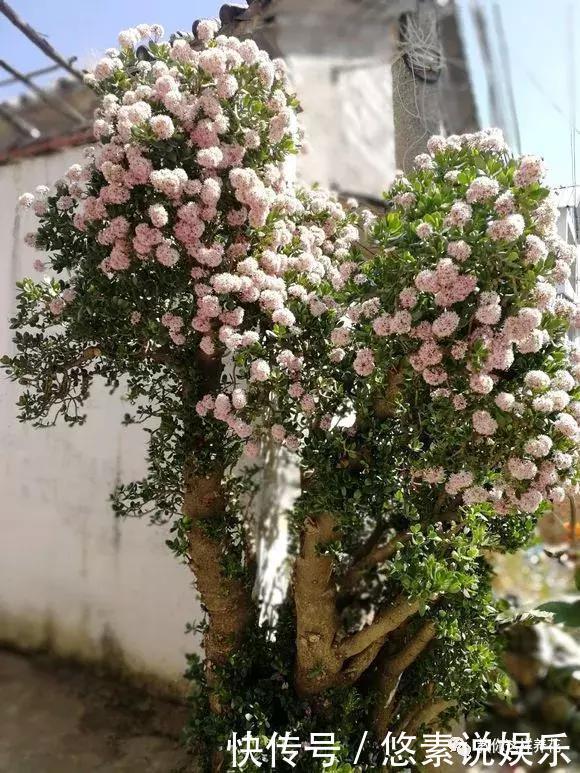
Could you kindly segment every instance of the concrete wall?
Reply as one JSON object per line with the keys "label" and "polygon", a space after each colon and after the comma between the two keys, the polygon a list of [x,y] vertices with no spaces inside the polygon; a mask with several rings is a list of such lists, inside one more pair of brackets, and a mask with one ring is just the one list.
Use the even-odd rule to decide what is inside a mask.
{"label": "concrete wall", "polygon": [[303,109],[300,120],[305,129],[308,151],[299,157],[298,174],[307,183],[317,183],[344,192],[362,196],[379,197],[392,181],[395,169],[395,153],[393,115],[393,88],[391,69],[395,48],[393,24],[379,20],[375,26],[361,25],[355,35],[352,25],[344,27],[335,20],[335,26],[322,26],[329,18],[319,19],[319,24],[298,26],[283,17],[271,34],[278,51],[282,53],[288,65],[291,79]]}
{"label": "concrete wall", "polygon": [[289,68],[304,112],[300,118],[306,132],[307,152],[300,156],[298,168],[301,178],[310,183],[319,183],[354,195],[380,196],[392,180],[395,169],[394,136],[392,105],[392,83],[388,58],[349,60],[331,57],[320,57],[297,53],[288,57]]}
{"label": "concrete wall", "polygon": [[[2,435],[0,458],[0,642],[21,647],[48,647],[60,654],[110,662],[150,681],[176,683],[184,669],[184,653],[195,648],[192,637],[183,635],[185,623],[201,616],[188,569],[178,563],[165,545],[165,530],[140,519],[121,521],[114,518],[107,497],[117,481],[139,478],[144,470],[144,435],[138,427],[122,428],[120,423],[125,409],[120,395],[111,396],[103,389],[96,389],[87,407],[88,419],[84,427],[39,430],[16,422],[17,387],[0,374],[0,424]],[[8,320],[14,309],[15,280],[33,275],[32,263],[37,254],[23,244],[22,236],[34,226],[34,217],[15,208],[18,194],[40,184],[51,184],[81,155],[80,148],[0,167],[0,257],[5,273],[0,289],[0,352],[13,352]]]}

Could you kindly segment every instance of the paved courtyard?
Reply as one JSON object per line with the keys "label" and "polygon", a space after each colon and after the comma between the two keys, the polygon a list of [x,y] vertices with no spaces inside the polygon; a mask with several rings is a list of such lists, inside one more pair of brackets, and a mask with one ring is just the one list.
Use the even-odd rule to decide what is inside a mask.
{"label": "paved courtyard", "polygon": [[0,650],[0,773],[173,773],[191,773],[194,769],[179,744],[178,737],[185,717],[183,707],[170,702],[153,699],[139,691],[121,685],[114,679],[101,677],[90,670],[74,668],[42,657],[28,657]]}

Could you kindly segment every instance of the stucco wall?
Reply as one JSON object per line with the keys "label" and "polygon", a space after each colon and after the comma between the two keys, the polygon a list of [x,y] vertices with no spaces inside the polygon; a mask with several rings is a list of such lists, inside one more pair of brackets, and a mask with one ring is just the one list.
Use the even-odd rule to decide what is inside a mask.
{"label": "stucco wall", "polygon": [[[303,109],[300,119],[306,133],[308,151],[299,157],[298,173],[305,182],[321,184],[343,192],[379,198],[392,180],[395,170],[395,157],[392,100],[392,82],[390,66],[392,50],[386,31],[381,54],[371,57],[346,57],[339,53],[321,57],[314,53],[290,52],[286,55],[291,77]],[[282,35],[282,47],[287,42]]]}
{"label": "stucco wall", "polygon": [[[139,428],[122,428],[120,422],[125,409],[120,395],[110,396],[104,389],[96,388],[87,408],[88,420],[84,427],[40,430],[16,422],[17,387],[0,374],[0,424],[2,431],[0,462],[0,642],[26,647],[46,646],[61,654],[108,661],[137,675],[167,683],[178,680],[184,669],[184,652],[194,650],[193,637],[184,635],[185,623],[201,616],[188,569],[177,562],[165,545],[165,531],[142,520],[118,521],[112,514],[107,497],[117,481],[138,478],[143,471],[144,437]],[[0,290],[0,352],[12,352],[11,335],[7,321],[14,308],[14,282],[21,277],[35,275],[31,265],[36,254],[24,245],[21,237],[34,226],[34,217],[16,210],[17,195],[41,183],[52,184],[82,153],[80,148],[0,167],[0,256],[5,274]]]}

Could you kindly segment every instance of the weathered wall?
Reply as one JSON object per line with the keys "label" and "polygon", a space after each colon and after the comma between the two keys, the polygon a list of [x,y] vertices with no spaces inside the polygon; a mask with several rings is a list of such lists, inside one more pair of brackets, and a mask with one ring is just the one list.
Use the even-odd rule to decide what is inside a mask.
{"label": "weathered wall", "polygon": [[[111,396],[103,389],[96,389],[87,407],[88,421],[82,428],[57,427],[43,431],[19,424],[15,418],[18,389],[0,374],[0,424],[2,432],[0,463],[0,642],[26,647],[47,646],[60,654],[108,661],[137,675],[162,682],[176,682],[184,670],[184,652],[194,650],[194,641],[183,633],[185,623],[201,616],[187,567],[179,565],[166,546],[164,530],[140,520],[120,521],[114,518],[107,498],[116,481],[139,477],[143,471],[144,437],[139,428],[122,428],[120,422],[125,409],[120,395]],[[51,184],[82,154],[81,148],[0,167],[0,256],[5,274],[0,290],[0,352],[12,352],[11,333],[6,322],[14,307],[14,283],[19,277],[34,275],[32,263],[36,254],[24,245],[21,237],[34,226],[34,218],[16,209],[17,195],[42,183]]]}
{"label": "weathered wall", "polygon": [[390,68],[387,56],[382,60],[347,60],[297,54],[289,57],[289,66],[304,112],[300,119],[306,131],[308,151],[299,158],[299,175],[307,182],[323,184],[344,192],[368,196],[380,196],[393,178],[395,167],[394,140]]}
{"label": "weathered wall", "polygon": [[393,179],[395,168],[392,79],[390,69],[394,54],[393,26],[382,21],[371,31],[362,25],[357,36],[352,33],[352,27],[295,26],[282,20],[275,36],[276,44],[287,62],[291,78],[303,109],[300,119],[306,133],[308,151],[298,159],[298,173],[307,183],[318,183],[340,191],[362,196],[379,197]]}

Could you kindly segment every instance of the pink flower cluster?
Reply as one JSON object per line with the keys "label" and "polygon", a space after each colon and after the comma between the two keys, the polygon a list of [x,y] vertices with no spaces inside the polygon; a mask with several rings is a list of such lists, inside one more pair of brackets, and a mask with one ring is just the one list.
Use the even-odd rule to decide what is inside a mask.
{"label": "pink flower cluster", "polygon": [[521,158],[519,164],[518,168],[514,176],[514,183],[518,186],[528,186],[541,180],[545,173],[545,165],[541,158],[536,156],[526,155]]}
{"label": "pink flower cluster", "polygon": [[444,223],[447,227],[454,228],[462,228],[471,220],[472,214],[472,209],[470,205],[464,201],[455,201],[452,205],[449,212],[445,218]]}
{"label": "pink flower cluster", "polygon": [[233,393],[231,397],[223,392],[214,397],[208,393],[196,404],[196,411],[199,416],[205,417],[209,414],[213,414],[214,418],[219,421],[224,422],[235,435],[242,439],[248,439],[252,434],[253,430],[251,425],[245,421],[238,415],[238,411],[245,406],[244,397],[240,394]]}
{"label": "pink flower cluster", "polygon": [[[551,351],[559,345],[558,332],[554,339],[550,322],[554,317],[573,324],[580,314],[567,300],[557,297],[554,284],[568,276],[576,252],[558,238],[555,227],[557,211],[549,197],[538,206],[535,194],[524,205],[525,189],[541,180],[544,165],[535,157],[523,157],[514,171],[498,173],[497,161],[507,148],[497,131],[462,137],[432,138],[428,144],[429,154],[416,158],[416,170],[407,177],[399,175],[392,186],[391,199],[411,228],[406,242],[379,232],[379,246],[386,248],[381,261],[394,261],[386,304],[379,288],[376,292],[381,304],[368,323],[362,313],[348,313],[354,324],[348,339],[356,342],[360,328],[374,342],[364,350],[364,362],[372,362],[378,382],[381,370],[417,373],[442,411],[448,405],[471,438],[458,461],[462,469],[447,471],[441,460],[456,456],[455,448],[444,452],[449,415],[442,413],[441,437],[434,437],[424,465],[411,474],[425,485],[444,486],[445,492],[470,506],[488,503],[500,514],[535,511],[544,499],[558,501],[574,478],[572,470],[580,457],[580,408],[569,394],[580,385],[580,354],[571,353],[571,364],[553,372],[549,367]],[[426,211],[420,199],[439,173],[449,188],[450,202]],[[541,356],[546,353],[546,371],[522,366],[530,355]],[[493,475],[488,480],[481,449],[489,449]],[[550,253],[557,259],[549,275],[541,269]],[[479,157],[470,168],[465,152],[473,149]],[[361,376],[367,372],[355,357],[354,370]],[[416,267],[410,292],[409,275],[412,258]],[[490,174],[485,172],[485,154],[491,155]],[[479,449],[479,462],[470,470],[475,449]],[[530,271],[536,274],[536,285],[530,289]],[[418,222],[412,218],[416,208],[424,219]],[[448,189],[439,182],[443,200]],[[459,240],[453,229],[464,229]],[[520,265],[514,265],[514,255],[520,255]],[[460,182],[472,172],[471,182]],[[399,264],[399,246],[404,253]]]}
{"label": "pink flower cluster", "polygon": [[375,367],[375,363],[372,350],[368,348],[362,348],[357,353],[353,365],[355,372],[360,376],[365,377],[371,374]]}
{"label": "pink flower cluster", "polygon": [[475,289],[478,279],[473,275],[462,273],[450,258],[440,258],[434,270],[424,269],[415,276],[415,285],[420,292],[434,294],[434,301],[437,306],[447,307],[465,300]]}
{"label": "pink flower cluster", "polygon": [[487,234],[492,241],[514,241],[520,237],[524,232],[525,224],[523,217],[519,214],[511,214],[501,219],[490,222],[487,229]]}
{"label": "pink flower cluster", "polygon": [[[298,189],[288,160],[294,147],[299,148],[301,139],[283,62],[273,60],[253,42],[220,35],[215,21],[197,23],[194,41],[182,38],[160,43],[163,32],[157,25],[140,25],[119,34],[120,51],[110,49],[86,80],[103,96],[93,124],[97,145],[87,152],[84,163],[73,165],[58,184],[55,208],[99,248],[98,267],[110,281],[112,294],[126,282],[137,308],[126,310],[127,326],[137,345],[142,346],[153,336],[159,346],[198,349],[204,357],[218,358],[228,351],[242,352],[237,378],[248,379],[252,398],[268,389],[270,380],[283,372],[294,381],[295,393],[300,387],[299,316],[320,317],[335,310],[337,304],[327,293],[329,286],[338,291],[350,280],[357,263],[346,260],[358,235],[358,215],[323,189]],[[238,438],[250,438],[250,410],[224,388],[221,395],[199,402],[198,413],[225,422]],[[267,330],[274,327],[288,330],[290,347],[277,358],[262,343]],[[21,205],[46,217],[48,189],[21,196]],[[157,41],[155,60],[135,62],[133,48],[148,39]],[[295,451],[301,441],[289,433],[282,438],[281,421],[270,436]],[[166,272],[160,286],[169,288],[167,299],[150,294],[157,273]],[[50,314],[61,316],[68,302],[64,294],[50,300]],[[316,398],[301,393],[304,412],[312,411]],[[359,352],[360,372],[371,372],[370,358]],[[140,301],[134,289],[145,288]],[[341,347],[336,345],[334,357],[340,357]]]}
{"label": "pink flower cluster", "polygon": [[495,179],[484,176],[479,176],[469,186],[466,192],[466,200],[468,204],[485,201],[495,197],[499,191],[499,183]]}

